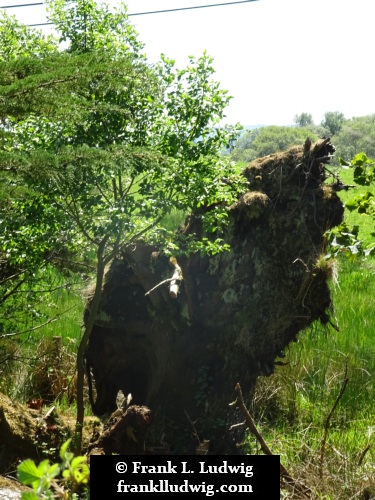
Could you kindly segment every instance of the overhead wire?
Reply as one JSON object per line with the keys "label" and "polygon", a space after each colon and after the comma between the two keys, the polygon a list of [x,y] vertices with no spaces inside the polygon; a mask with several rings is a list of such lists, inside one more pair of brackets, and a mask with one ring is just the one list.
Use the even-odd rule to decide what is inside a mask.
{"label": "overhead wire", "polygon": [[6,9],[22,7],[26,7],[39,5],[43,5],[46,3],[44,2],[39,2],[35,3],[19,4],[14,5],[0,6],[0,9]]}
{"label": "overhead wire", "polygon": [[155,14],[171,12],[191,10],[197,9],[214,7],[232,5],[236,4],[247,3],[256,1],[258,0],[240,0],[236,1],[228,2],[213,4],[211,4],[196,6],[185,7],[169,9],[154,11],[136,13],[128,14],[129,18],[131,16],[145,15],[150,14]]}
{"label": "overhead wire", "polygon": [[[184,7],[175,8],[160,10],[141,12],[131,13],[127,14],[128,17],[145,15],[156,14],[168,13],[172,12],[185,11],[197,9],[208,8],[223,6],[227,6],[231,5],[248,3],[253,2],[259,0],[237,0],[235,1],[225,2],[213,4],[200,5],[196,6]],[[38,2],[36,3],[20,4],[8,6],[0,6],[0,9],[4,9],[42,5],[45,3],[43,2]],[[46,22],[44,23],[37,23],[28,25],[31,27],[51,25],[54,23],[50,22]]]}

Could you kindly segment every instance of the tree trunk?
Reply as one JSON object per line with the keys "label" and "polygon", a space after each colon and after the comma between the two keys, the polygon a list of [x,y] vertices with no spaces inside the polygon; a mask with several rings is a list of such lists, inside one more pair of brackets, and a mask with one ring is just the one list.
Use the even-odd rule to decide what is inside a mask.
{"label": "tree trunk", "polygon": [[[156,446],[165,443],[171,453],[193,454],[204,442],[212,454],[237,452],[236,437],[227,430],[239,417],[228,405],[235,397],[234,386],[239,382],[248,403],[258,375],[272,375],[276,358],[281,357],[289,343],[296,340],[298,333],[316,320],[328,324],[331,299],[327,282],[332,268],[321,257],[325,252],[324,232],[343,221],[343,206],[334,189],[323,183],[326,177],[324,164],[329,162],[334,149],[327,139],[312,145],[307,140],[305,145],[252,162],[243,172],[250,188],[228,210],[230,223],[225,236],[232,250],[210,257],[198,254],[177,258],[183,277],[177,298],[170,297],[168,282],[145,294],[164,280],[172,277],[174,269],[161,250],[140,242],[113,261],[106,275],[100,307],[86,353],[91,399],[94,412],[101,416],[116,409],[116,392],[132,393],[134,404],[148,406],[154,414],[154,421],[148,439]],[[201,212],[188,218],[181,232],[202,234]]]}
{"label": "tree trunk", "polygon": [[85,322],[85,329],[78,348],[77,355],[77,379],[76,383],[77,391],[77,413],[76,420],[75,443],[75,456],[81,455],[82,447],[82,441],[84,418],[84,386],[85,364],[85,353],[99,308],[105,269],[104,251],[108,239],[106,236],[99,244],[97,250],[97,261],[96,280],[94,294],[90,302],[90,306],[86,309]]}

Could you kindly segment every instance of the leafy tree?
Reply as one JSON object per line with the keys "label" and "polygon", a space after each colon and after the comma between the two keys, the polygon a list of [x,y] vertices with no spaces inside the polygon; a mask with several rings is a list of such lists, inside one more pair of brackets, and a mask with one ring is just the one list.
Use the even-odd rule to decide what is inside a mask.
{"label": "leafy tree", "polygon": [[250,161],[255,158],[252,158],[256,151],[252,151],[252,145],[257,136],[262,132],[262,128],[256,128],[254,129],[245,131],[239,138],[235,143],[232,153],[232,159],[235,161]]}
{"label": "leafy tree", "polygon": [[67,51],[73,53],[95,51],[104,51],[118,57],[122,55],[131,53],[136,57],[140,57],[143,44],[139,41],[137,32],[130,23],[127,16],[127,7],[122,1],[117,8],[110,9],[105,3],[98,6],[94,0],[77,1],[72,4],[64,0],[48,0],[48,7],[49,19],[53,22],[56,29],[60,34],[59,42],[68,42]]}
{"label": "leafy tree", "polygon": [[[149,66],[123,9],[112,16],[107,7],[98,8],[94,2],[79,0],[73,6],[59,1],[49,3],[52,18],[61,31],[61,40],[71,42],[65,52],[36,58],[30,53],[29,58],[3,62],[0,80],[0,117],[4,125],[0,163],[3,180],[14,189],[15,196],[4,196],[2,233],[0,251],[24,273],[30,262],[40,264],[58,248],[68,246],[76,250],[82,247],[94,248],[96,252],[95,290],[77,355],[77,451],[80,451],[84,413],[83,401],[84,353],[99,306],[105,266],[119,251],[144,235],[163,243],[164,249],[176,249],[176,241],[160,224],[166,214],[176,209],[188,212],[203,204],[215,204],[217,209],[213,217],[204,219],[213,236],[210,246],[214,251],[220,250],[220,224],[226,220],[225,203],[231,203],[241,185],[229,161],[221,157],[220,151],[232,142],[238,131],[218,127],[230,98],[212,78],[214,71],[211,58],[204,54],[199,59],[191,58],[188,68],[180,70],[174,68],[174,62],[164,57],[156,67]],[[232,183],[219,181],[224,176],[232,176]],[[195,242],[195,248],[204,248],[204,243]],[[48,226],[49,238],[42,242]]]}
{"label": "leafy tree", "polygon": [[309,126],[314,124],[312,116],[310,113],[309,113],[304,112],[299,115],[295,115],[294,118],[294,123],[299,127],[304,127]]}
{"label": "leafy tree", "polygon": [[345,121],[345,118],[343,113],[336,111],[334,112],[326,112],[324,116],[324,120],[321,123],[322,126],[328,129],[331,135],[335,135],[340,132],[341,129]]}
{"label": "leafy tree", "polygon": [[14,16],[10,16],[4,11],[0,11],[0,62],[15,60],[24,57],[28,57],[32,54],[35,57],[43,57],[58,52],[58,41],[52,35],[44,36],[40,31],[31,28],[18,22]]}
{"label": "leafy tree", "polygon": [[358,152],[364,151],[369,158],[375,158],[375,114],[362,117],[356,117],[344,122],[340,131],[335,137],[335,145],[337,149],[337,155],[347,161],[354,157]]}
{"label": "leafy tree", "polygon": [[325,139],[331,136],[330,132],[328,128],[324,127],[320,124],[313,124],[315,125],[310,125],[306,127],[304,127],[305,130],[310,133],[319,138]]}
{"label": "leafy tree", "polygon": [[251,147],[247,149],[242,149],[243,144],[245,146],[249,145],[248,137],[244,136],[244,141],[238,140],[232,154],[232,158],[238,161],[251,161],[257,158],[261,157],[283,150],[292,145],[303,144],[308,136],[314,141],[318,136],[313,132],[304,128],[286,127],[278,126],[269,126],[251,131]]}

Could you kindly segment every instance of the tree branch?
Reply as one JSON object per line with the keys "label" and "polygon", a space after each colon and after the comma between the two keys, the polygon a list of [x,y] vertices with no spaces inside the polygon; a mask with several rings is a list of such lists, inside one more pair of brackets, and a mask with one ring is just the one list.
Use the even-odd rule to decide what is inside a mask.
{"label": "tree branch", "polygon": [[[253,434],[259,443],[263,452],[267,455],[273,455],[273,454],[261,434],[258,430],[250,413],[246,407],[243,398],[241,387],[239,383],[236,383],[235,389],[237,396],[236,400],[229,405],[238,407],[245,419],[246,424],[251,433]],[[280,462],[280,478],[284,481],[287,486],[297,492],[302,498],[307,499],[311,498],[311,490],[291,477],[285,467]]]}
{"label": "tree branch", "polygon": [[319,475],[321,479],[323,476],[323,467],[325,458],[326,444],[327,441],[330,422],[338,404],[342,397],[346,389],[349,379],[347,376],[347,365],[346,363],[345,372],[345,376],[340,389],[339,393],[329,414],[325,422],[323,438],[322,438],[320,454],[319,467]]}

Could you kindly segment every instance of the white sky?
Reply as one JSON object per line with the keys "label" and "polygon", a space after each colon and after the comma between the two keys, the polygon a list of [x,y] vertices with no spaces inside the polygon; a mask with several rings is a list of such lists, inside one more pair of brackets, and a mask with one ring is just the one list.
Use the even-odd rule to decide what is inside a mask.
{"label": "white sky", "polygon": [[[374,36],[375,0],[258,0],[248,3],[176,12],[130,17],[146,47],[146,52],[150,61],[155,61],[162,52],[176,61],[179,68],[187,65],[189,55],[200,56],[205,49],[214,59],[215,77],[234,98],[227,110],[226,123],[240,122],[244,125],[292,125],[294,116],[303,112],[312,113],[315,123],[320,123],[326,111],[340,111],[348,118],[375,113],[374,90]],[[129,14],[148,11],[229,2],[234,0],[125,0]],[[45,10],[43,6],[8,9],[8,14],[13,14],[24,23],[45,22]],[[0,0],[0,6],[27,2],[23,0]],[[117,0],[108,0],[108,4],[115,4]]]}

